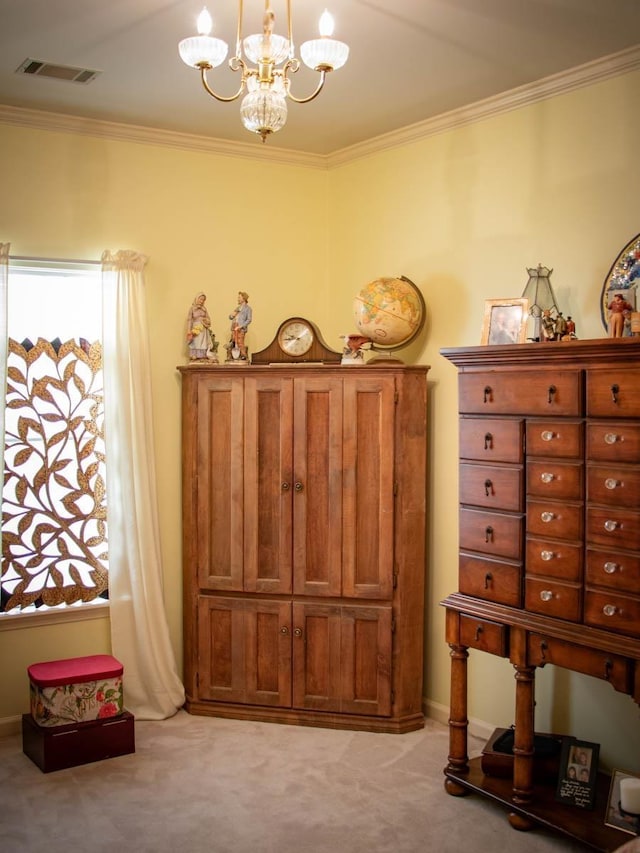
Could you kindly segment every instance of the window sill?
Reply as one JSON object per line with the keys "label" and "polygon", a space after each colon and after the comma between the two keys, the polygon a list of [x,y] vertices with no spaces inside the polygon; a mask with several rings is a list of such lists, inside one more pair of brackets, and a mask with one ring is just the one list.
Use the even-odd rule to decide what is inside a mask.
{"label": "window sill", "polygon": [[0,632],[17,629],[37,628],[50,625],[109,618],[109,602],[81,607],[68,607],[64,609],[41,612],[29,613],[5,614],[0,617]]}

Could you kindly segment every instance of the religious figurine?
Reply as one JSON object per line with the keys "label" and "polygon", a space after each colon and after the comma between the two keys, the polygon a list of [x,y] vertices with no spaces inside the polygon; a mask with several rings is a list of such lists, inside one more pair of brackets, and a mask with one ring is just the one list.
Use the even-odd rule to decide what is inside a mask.
{"label": "religious figurine", "polygon": [[231,336],[229,342],[224,346],[227,350],[227,362],[232,361],[240,361],[244,362],[248,361],[248,350],[245,344],[245,336],[249,325],[252,321],[252,308],[248,305],[249,296],[246,292],[240,291],[237,298],[237,307],[230,313],[229,318],[231,321]]}
{"label": "religious figurine", "polygon": [[629,318],[634,309],[632,305],[624,299],[622,293],[616,293],[611,302],[607,305],[609,311],[608,332],[608,337],[623,337],[625,333],[625,323]]}
{"label": "religious figurine", "polygon": [[370,348],[372,344],[371,338],[357,334],[339,336],[345,343],[341,360],[341,364],[346,365],[360,365],[364,364],[364,355],[365,347]]}
{"label": "religious figurine", "polygon": [[217,363],[218,359],[217,354],[218,344],[211,330],[211,323],[209,314],[205,304],[207,298],[205,293],[199,292],[195,297],[187,315],[186,328],[186,338],[190,362],[209,361]]}
{"label": "religious figurine", "polygon": [[556,340],[556,320],[552,317],[550,309],[547,309],[542,312],[541,323],[541,329],[542,341],[547,342]]}

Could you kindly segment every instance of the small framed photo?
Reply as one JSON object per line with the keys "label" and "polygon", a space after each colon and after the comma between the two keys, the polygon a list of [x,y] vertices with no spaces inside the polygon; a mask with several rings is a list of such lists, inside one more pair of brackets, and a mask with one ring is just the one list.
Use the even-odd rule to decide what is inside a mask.
{"label": "small framed photo", "polygon": [[612,775],[605,819],[605,824],[633,835],[640,835],[640,776],[629,772],[620,770],[613,770]]}
{"label": "small framed photo", "polygon": [[560,767],[556,791],[556,800],[568,804],[587,809],[593,809],[595,804],[596,785],[598,768],[599,744],[568,738],[564,740],[560,761]]}
{"label": "small framed photo", "polygon": [[528,316],[528,298],[516,298],[514,299],[504,299],[486,300],[481,340],[482,345],[525,343],[526,338],[526,328]]}

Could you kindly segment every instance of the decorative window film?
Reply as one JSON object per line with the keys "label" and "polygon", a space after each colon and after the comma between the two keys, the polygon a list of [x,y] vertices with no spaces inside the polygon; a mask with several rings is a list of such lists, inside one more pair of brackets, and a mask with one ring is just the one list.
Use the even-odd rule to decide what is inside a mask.
{"label": "decorative window film", "polygon": [[108,597],[107,517],[102,366],[100,269],[40,267],[10,267],[9,284],[7,387],[5,418],[4,479],[2,498],[2,570],[0,580],[2,613],[32,611],[36,609],[94,601]]}

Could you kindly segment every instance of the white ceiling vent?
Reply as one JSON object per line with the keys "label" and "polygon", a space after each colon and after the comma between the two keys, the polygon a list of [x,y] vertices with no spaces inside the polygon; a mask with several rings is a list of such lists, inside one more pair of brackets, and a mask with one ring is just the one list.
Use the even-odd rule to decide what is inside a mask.
{"label": "white ceiling vent", "polygon": [[85,84],[90,82],[98,76],[101,72],[93,70],[68,66],[65,66],[28,58],[15,71],[19,74],[36,75],[58,80]]}

